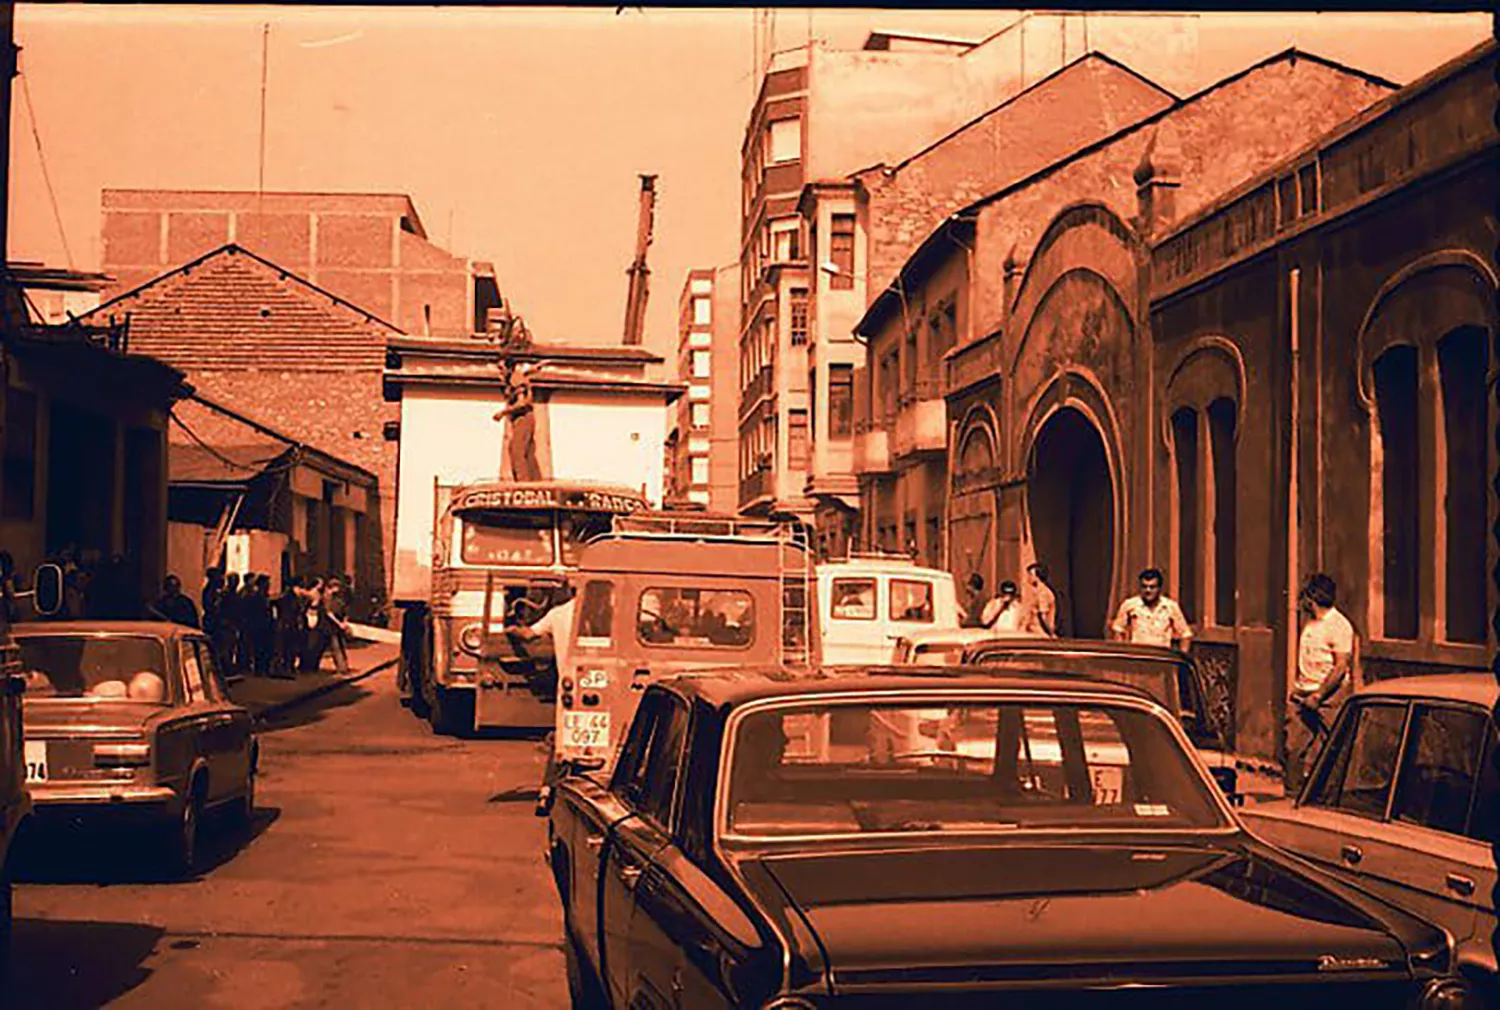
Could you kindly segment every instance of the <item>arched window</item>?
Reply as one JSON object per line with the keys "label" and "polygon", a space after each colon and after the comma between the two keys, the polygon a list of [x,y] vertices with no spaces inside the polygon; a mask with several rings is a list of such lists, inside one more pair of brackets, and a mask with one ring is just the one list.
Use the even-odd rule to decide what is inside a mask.
{"label": "arched window", "polygon": [[1200,529],[1199,445],[1198,414],[1196,410],[1185,407],[1172,413],[1171,424],[1175,462],[1177,517],[1177,550],[1175,578],[1179,603],[1189,621],[1197,621],[1199,617],[1198,596],[1201,535]]}
{"label": "arched window", "polygon": [[1383,613],[1383,636],[1394,639],[1417,639],[1419,622],[1420,504],[1419,388],[1418,349],[1407,345],[1395,345],[1386,350],[1372,365],[1381,457]]}
{"label": "arched window", "polygon": [[1236,423],[1236,403],[1229,398],[1221,397],[1211,402],[1206,410],[1210,440],[1212,488],[1210,499],[1212,504],[1213,574],[1211,588],[1215,621],[1219,626],[1230,627],[1235,624],[1236,616],[1237,473],[1235,451]]}
{"label": "arched window", "polygon": [[1490,430],[1486,386],[1489,368],[1486,332],[1475,326],[1457,328],[1439,341],[1437,349],[1442,403],[1442,429],[1446,451],[1446,495],[1442,504],[1446,528],[1446,636],[1447,641],[1482,643],[1486,640],[1486,516],[1487,434]]}

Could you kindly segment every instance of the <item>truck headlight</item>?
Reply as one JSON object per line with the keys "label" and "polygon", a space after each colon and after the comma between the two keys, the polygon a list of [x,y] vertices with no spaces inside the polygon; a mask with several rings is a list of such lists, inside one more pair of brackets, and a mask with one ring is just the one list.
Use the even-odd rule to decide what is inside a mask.
{"label": "truck headlight", "polygon": [[481,623],[471,623],[462,628],[459,637],[459,645],[462,650],[472,655],[479,656],[482,650],[484,642],[484,630]]}
{"label": "truck headlight", "polygon": [[1425,986],[1417,1004],[1418,1010],[1481,1010],[1482,1006],[1478,992],[1467,980],[1459,976],[1450,976],[1432,980]]}

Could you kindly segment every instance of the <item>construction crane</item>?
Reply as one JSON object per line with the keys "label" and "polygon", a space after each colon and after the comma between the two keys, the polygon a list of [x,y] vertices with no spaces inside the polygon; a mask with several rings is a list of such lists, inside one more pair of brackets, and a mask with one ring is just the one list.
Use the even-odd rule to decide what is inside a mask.
{"label": "construction crane", "polygon": [[655,186],[656,174],[641,174],[641,182],[637,240],[634,260],[628,271],[630,277],[625,318],[623,341],[625,345],[641,345],[649,290],[649,269],[647,265],[647,251],[651,242],[654,220]]}

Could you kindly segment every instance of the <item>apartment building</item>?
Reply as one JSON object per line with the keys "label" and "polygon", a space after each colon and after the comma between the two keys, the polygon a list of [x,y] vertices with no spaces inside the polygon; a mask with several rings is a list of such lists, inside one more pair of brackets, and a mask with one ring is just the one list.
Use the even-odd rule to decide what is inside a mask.
{"label": "apartment building", "polygon": [[[833,50],[818,42],[773,56],[763,75],[742,142],[742,192],[739,429],[739,507],[751,515],[795,515],[815,525],[822,550],[837,554],[847,549],[858,530],[859,489],[854,474],[854,399],[865,352],[853,330],[866,307],[872,221],[861,199],[861,171],[895,164],[1008,100],[1089,49],[1087,20],[1068,14],[1024,14],[981,41],[874,31],[859,50]],[[1151,24],[1152,45],[1165,54],[1192,53],[1197,43],[1192,19],[1169,17]],[[906,244],[926,233],[912,220],[891,239]],[[1106,31],[1124,38],[1126,26],[1118,22]]]}
{"label": "apartment building", "polygon": [[738,385],[736,336],[738,320],[738,266],[690,270],[679,299],[678,378],[687,385],[687,395],[678,401],[668,441],[669,472],[667,497],[672,501],[695,503],[713,511],[735,512],[739,490],[736,455],[739,442],[736,417]]}

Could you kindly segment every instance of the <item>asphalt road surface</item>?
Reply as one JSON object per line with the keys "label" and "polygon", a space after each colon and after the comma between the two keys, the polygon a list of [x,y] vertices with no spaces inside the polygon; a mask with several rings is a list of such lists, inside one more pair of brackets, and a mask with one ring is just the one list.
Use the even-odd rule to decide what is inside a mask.
{"label": "asphalt road surface", "polygon": [[13,975],[6,1005],[37,1008],[112,1007],[126,1008],[439,1007],[551,1008],[568,1006],[556,895],[541,857],[546,824],[531,812],[543,761],[536,741],[511,739],[457,740],[435,736],[397,703],[390,670],[286,712],[263,732],[257,817],[250,838],[226,826],[215,827],[208,868],[194,881],[166,882],[137,842],[119,832],[83,835],[53,832],[30,836],[18,869]]}

